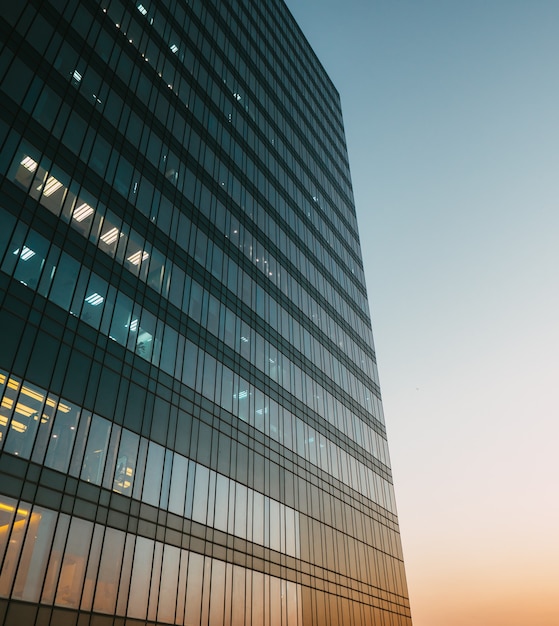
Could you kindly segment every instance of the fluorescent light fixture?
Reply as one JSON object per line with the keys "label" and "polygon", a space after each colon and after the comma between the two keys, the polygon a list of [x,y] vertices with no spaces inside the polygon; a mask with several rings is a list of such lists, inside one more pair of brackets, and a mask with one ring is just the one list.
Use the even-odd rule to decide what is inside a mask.
{"label": "fluorescent light fixture", "polygon": [[92,214],[94,213],[94,209],[86,203],[82,203],[79,207],[75,208],[72,218],[78,222],[82,222]]}
{"label": "fluorescent light fixture", "polygon": [[177,53],[179,49],[177,45],[173,43],[170,46],[171,51],[175,54]]}
{"label": "fluorescent light fixture", "polygon": [[233,93],[234,98],[238,101],[240,101],[242,98],[240,94],[238,93]]}
{"label": "fluorescent light fixture", "polygon": [[134,265],[138,265],[149,257],[149,254],[144,251],[140,250],[130,256],[127,260]]}
{"label": "fluorescent light fixture", "polygon": [[18,255],[20,256],[21,260],[26,261],[30,259],[34,256],[35,256],[35,252],[26,246],[22,246],[24,247],[21,249],[21,253],[19,248],[15,250],[13,254],[17,256]]}
{"label": "fluorescent light fixture", "polygon": [[143,15],[145,16],[147,13],[148,12],[146,8],[141,4],[140,3],[137,7],[138,11]]}
{"label": "fluorescent light fixture", "polygon": [[138,319],[134,319],[130,324],[130,331],[135,332],[137,331],[138,327]]}
{"label": "fluorescent light fixture", "polygon": [[75,81],[79,83],[82,79],[82,75],[76,70],[75,69],[72,76]]}
{"label": "fluorescent light fixture", "polygon": [[31,158],[30,156],[26,156],[21,162],[21,166],[22,164],[28,171],[32,172],[36,171],[37,167],[38,167],[38,163]]}
{"label": "fluorescent light fixture", "polygon": [[48,197],[55,193],[61,186],[62,188],[62,183],[52,176],[50,176],[47,180],[43,190],[43,195]]}
{"label": "fluorescent light fixture", "polygon": [[16,405],[15,412],[20,414],[27,418],[32,417],[37,413],[36,409],[34,408],[18,402]]}
{"label": "fluorescent light fixture", "polygon": [[85,302],[86,302],[93,306],[97,306],[101,304],[104,300],[104,298],[99,294],[95,292],[85,298]]}
{"label": "fluorescent light fixture", "polygon": [[106,233],[99,238],[106,244],[109,245],[113,244],[118,238],[119,234],[118,228],[114,227]]}
{"label": "fluorescent light fixture", "polygon": [[244,336],[241,336],[241,341],[244,343],[248,343],[249,339]]}

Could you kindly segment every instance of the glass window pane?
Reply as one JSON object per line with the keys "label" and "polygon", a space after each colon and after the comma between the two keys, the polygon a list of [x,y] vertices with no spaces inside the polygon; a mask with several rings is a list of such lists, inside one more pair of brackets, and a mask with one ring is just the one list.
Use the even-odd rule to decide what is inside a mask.
{"label": "glass window pane", "polygon": [[137,354],[147,360],[150,360],[153,352],[156,321],[155,316],[143,309],[141,318],[141,322],[139,327],[135,350]]}
{"label": "glass window pane", "polygon": [[8,377],[8,373],[2,370],[0,373],[0,448],[2,448],[6,438],[6,432],[15,407],[15,403],[21,382],[18,378]]}
{"label": "glass window pane", "polygon": [[107,211],[107,214],[103,220],[98,245],[101,250],[114,258],[120,238],[123,236],[120,230],[121,221],[116,218],[111,212]]}
{"label": "glass window pane", "polygon": [[85,295],[80,317],[88,324],[98,329],[99,328],[107,294],[108,286],[107,282],[96,275],[92,273],[89,279],[88,285],[85,292]]}
{"label": "glass window pane", "polygon": [[13,415],[4,448],[5,451],[26,458],[30,458],[33,445],[42,415],[45,398],[45,391],[40,388],[25,382],[21,387],[17,401],[15,404]]}
{"label": "glass window pane", "polygon": [[125,262],[124,264],[127,269],[136,275],[140,274],[140,269],[149,264],[149,253],[144,250],[145,246],[145,241],[136,232],[131,231],[128,241],[127,249],[125,255]]}
{"label": "glass window pane", "polygon": [[8,245],[16,219],[16,218],[6,211],[0,207],[0,263]]}
{"label": "glass window pane", "polygon": [[247,531],[247,503],[248,491],[247,487],[239,483],[235,483],[235,515],[234,534],[242,538],[248,538]]}
{"label": "glass window pane", "polygon": [[105,534],[101,559],[96,587],[94,604],[93,609],[98,612],[113,614],[115,607],[121,568],[121,561],[124,547],[125,533],[111,528],[107,528]]}
{"label": "glass window pane", "polygon": [[[19,508],[17,506],[17,500],[0,495],[0,562],[2,566],[0,573],[0,597],[9,597],[13,577],[15,573],[18,559],[29,515],[29,510],[22,502]],[[2,562],[5,553],[6,559]]]}
{"label": "glass window pane", "polygon": [[23,246],[13,251],[17,258],[17,263],[14,273],[14,278],[33,289],[37,287],[46,256],[48,251],[49,243],[46,239],[34,231],[30,231]]}
{"label": "glass window pane", "polygon": [[131,534],[127,534],[126,539],[123,558],[122,559],[119,591],[118,596],[116,614],[119,615],[125,615],[128,602],[133,560],[134,554],[136,536]]}
{"label": "glass window pane", "polygon": [[[8,179],[15,181],[23,190],[28,191],[31,184],[35,176],[41,175],[41,181],[46,173],[43,169],[39,167],[40,154],[36,149],[26,142],[22,142],[8,174]],[[40,174],[40,169],[43,172]]]}
{"label": "glass window pane", "polygon": [[228,512],[229,494],[230,480],[226,477],[220,474],[217,474],[216,486],[214,527],[227,533],[228,525]]}
{"label": "glass window pane", "polygon": [[201,622],[200,612],[202,599],[202,588],[204,569],[204,556],[191,552],[189,556],[189,561],[187,587],[185,618],[185,626],[198,626]]}
{"label": "glass window pane", "polygon": [[142,497],[143,501],[156,507],[159,506],[159,501],[161,489],[161,481],[163,472],[165,449],[160,445],[150,442],[149,445]]}
{"label": "glass window pane", "polygon": [[169,509],[172,512],[182,516],[184,512],[184,508],[187,482],[188,472],[188,459],[181,455],[175,453],[173,456],[173,462],[171,484],[170,488]]}
{"label": "glass window pane", "polygon": [[69,310],[77,280],[80,268],[80,264],[66,253],[63,252],[60,259],[60,262],[56,270],[52,287],[49,295],[49,299],[59,305],[65,310]]}
{"label": "glass window pane", "polygon": [[130,323],[133,307],[133,303],[130,298],[119,292],[117,296],[116,302],[110,328],[110,337],[125,347],[128,335],[128,332],[135,333],[138,327],[138,322]]}
{"label": "glass window pane", "polygon": [[25,601],[38,602],[40,597],[56,522],[57,514],[53,511],[39,507],[34,507],[30,520],[24,548],[22,553],[15,585],[13,592],[13,596]]}
{"label": "glass window pane", "polygon": [[126,495],[131,496],[135,473],[139,442],[140,439],[138,435],[128,430],[123,430],[120,441],[113,485],[113,491]]}
{"label": "glass window pane", "polygon": [[209,476],[209,471],[206,467],[196,464],[196,470],[192,519],[206,525],[207,519]]}
{"label": "glass window pane", "polygon": [[211,626],[224,624],[225,581],[225,562],[216,559],[212,559],[211,585],[210,602],[210,622]]}
{"label": "glass window pane", "polygon": [[84,579],[93,527],[92,522],[76,518],[72,518],[60,574],[55,600],[55,604],[78,609],[82,590],[82,584]]}
{"label": "glass window pane", "polygon": [[87,569],[85,577],[81,602],[81,609],[87,611],[91,611],[99,567],[104,531],[104,527],[96,523],[94,530],[90,549]]}
{"label": "glass window pane", "polygon": [[98,416],[94,415],[92,420],[86,447],[80,477],[81,479],[98,485],[101,484],[107,451],[111,425],[109,421]]}
{"label": "glass window pane", "polygon": [[178,332],[166,325],[163,340],[162,354],[160,362],[160,368],[172,375],[174,375],[175,370],[176,348],[178,344]]}
{"label": "glass window pane", "polygon": [[67,472],[72,451],[76,432],[80,415],[80,408],[72,403],[60,401],[58,405],[45,460],[45,465],[62,472]]}
{"label": "glass window pane", "polygon": [[130,598],[134,600],[129,603],[128,610],[128,616],[142,619],[146,619],[149,595],[154,545],[154,541],[141,537],[137,537],[136,542],[134,560],[132,571],[132,576],[130,586]]}
{"label": "glass window pane", "polygon": [[43,463],[45,454],[50,438],[57,406],[58,404],[58,397],[49,394],[46,399],[44,406],[32,455],[32,461],[39,463]]}
{"label": "glass window pane", "polygon": [[245,604],[247,600],[245,586],[247,569],[234,565],[233,568],[232,594],[234,599],[232,605],[231,626],[245,626],[246,623],[250,623],[247,618],[245,622]]}
{"label": "glass window pane", "polygon": [[70,519],[69,515],[61,514],[59,517],[54,538],[51,545],[50,557],[41,598],[41,602],[48,604],[52,604],[54,600],[54,596],[63,555]]}
{"label": "glass window pane", "polygon": [[58,168],[53,166],[49,172],[49,174],[41,188],[41,198],[39,202],[55,215],[59,215],[64,202],[69,183],[69,177]]}
{"label": "glass window pane", "polygon": [[163,555],[163,566],[161,569],[161,585],[159,593],[159,606],[157,612],[157,619],[163,622],[175,623],[175,608],[177,600],[177,582],[179,578],[180,549],[173,546],[166,545]]}
{"label": "glass window pane", "polygon": [[164,270],[165,258],[159,251],[154,248],[152,251],[152,255],[149,261],[149,272],[147,276],[147,281],[148,285],[160,293],[163,285]]}

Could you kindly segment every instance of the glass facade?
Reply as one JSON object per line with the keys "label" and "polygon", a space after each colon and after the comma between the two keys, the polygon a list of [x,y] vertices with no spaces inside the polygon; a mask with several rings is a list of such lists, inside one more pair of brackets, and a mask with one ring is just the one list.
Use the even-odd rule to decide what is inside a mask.
{"label": "glass facade", "polygon": [[281,0],[11,0],[0,15],[0,424],[0,625],[93,626],[136,624],[308,626],[411,626],[411,620],[339,96]]}

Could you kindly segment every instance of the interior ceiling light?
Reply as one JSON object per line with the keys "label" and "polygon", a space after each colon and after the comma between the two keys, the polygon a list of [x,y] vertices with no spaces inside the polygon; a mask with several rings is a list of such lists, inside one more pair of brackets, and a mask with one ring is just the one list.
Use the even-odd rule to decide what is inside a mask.
{"label": "interior ceiling light", "polygon": [[43,191],[43,195],[48,197],[55,193],[61,186],[62,188],[62,183],[55,178],[51,176],[47,180]]}
{"label": "interior ceiling light", "polygon": [[149,257],[149,254],[144,251],[140,250],[128,257],[128,261],[134,265],[138,265]]}
{"label": "interior ceiling light", "polygon": [[85,302],[86,302],[93,306],[97,306],[101,304],[104,300],[104,298],[99,294],[95,292],[85,298]]}
{"label": "interior ceiling light", "polygon": [[90,216],[95,211],[92,207],[86,203],[82,203],[80,206],[75,209],[72,216],[75,221],[81,222]]}
{"label": "interior ceiling light", "polygon": [[109,245],[113,244],[118,238],[119,234],[119,233],[118,229],[115,226],[99,238],[106,244]]}
{"label": "interior ceiling light", "polygon": [[27,156],[21,161],[21,165],[23,165],[28,171],[33,172],[37,169],[38,165],[39,164],[30,157],[31,156]]}
{"label": "interior ceiling light", "polygon": [[15,255],[19,255],[20,256],[21,260],[26,261],[30,259],[34,256],[35,256],[35,252],[26,246],[22,246],[21,253],[19,248],[15,250],[13,254]]}

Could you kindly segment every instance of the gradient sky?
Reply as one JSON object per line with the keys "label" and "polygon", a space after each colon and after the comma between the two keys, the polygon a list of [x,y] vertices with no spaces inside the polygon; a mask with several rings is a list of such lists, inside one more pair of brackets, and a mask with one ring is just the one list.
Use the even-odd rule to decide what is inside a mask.
{"label": "gradient sky", "polygon": [[559,0],[288,0],[288,5],[341,94],[361,236],[391,454],[414,626],[558,626],[559,618]]}

